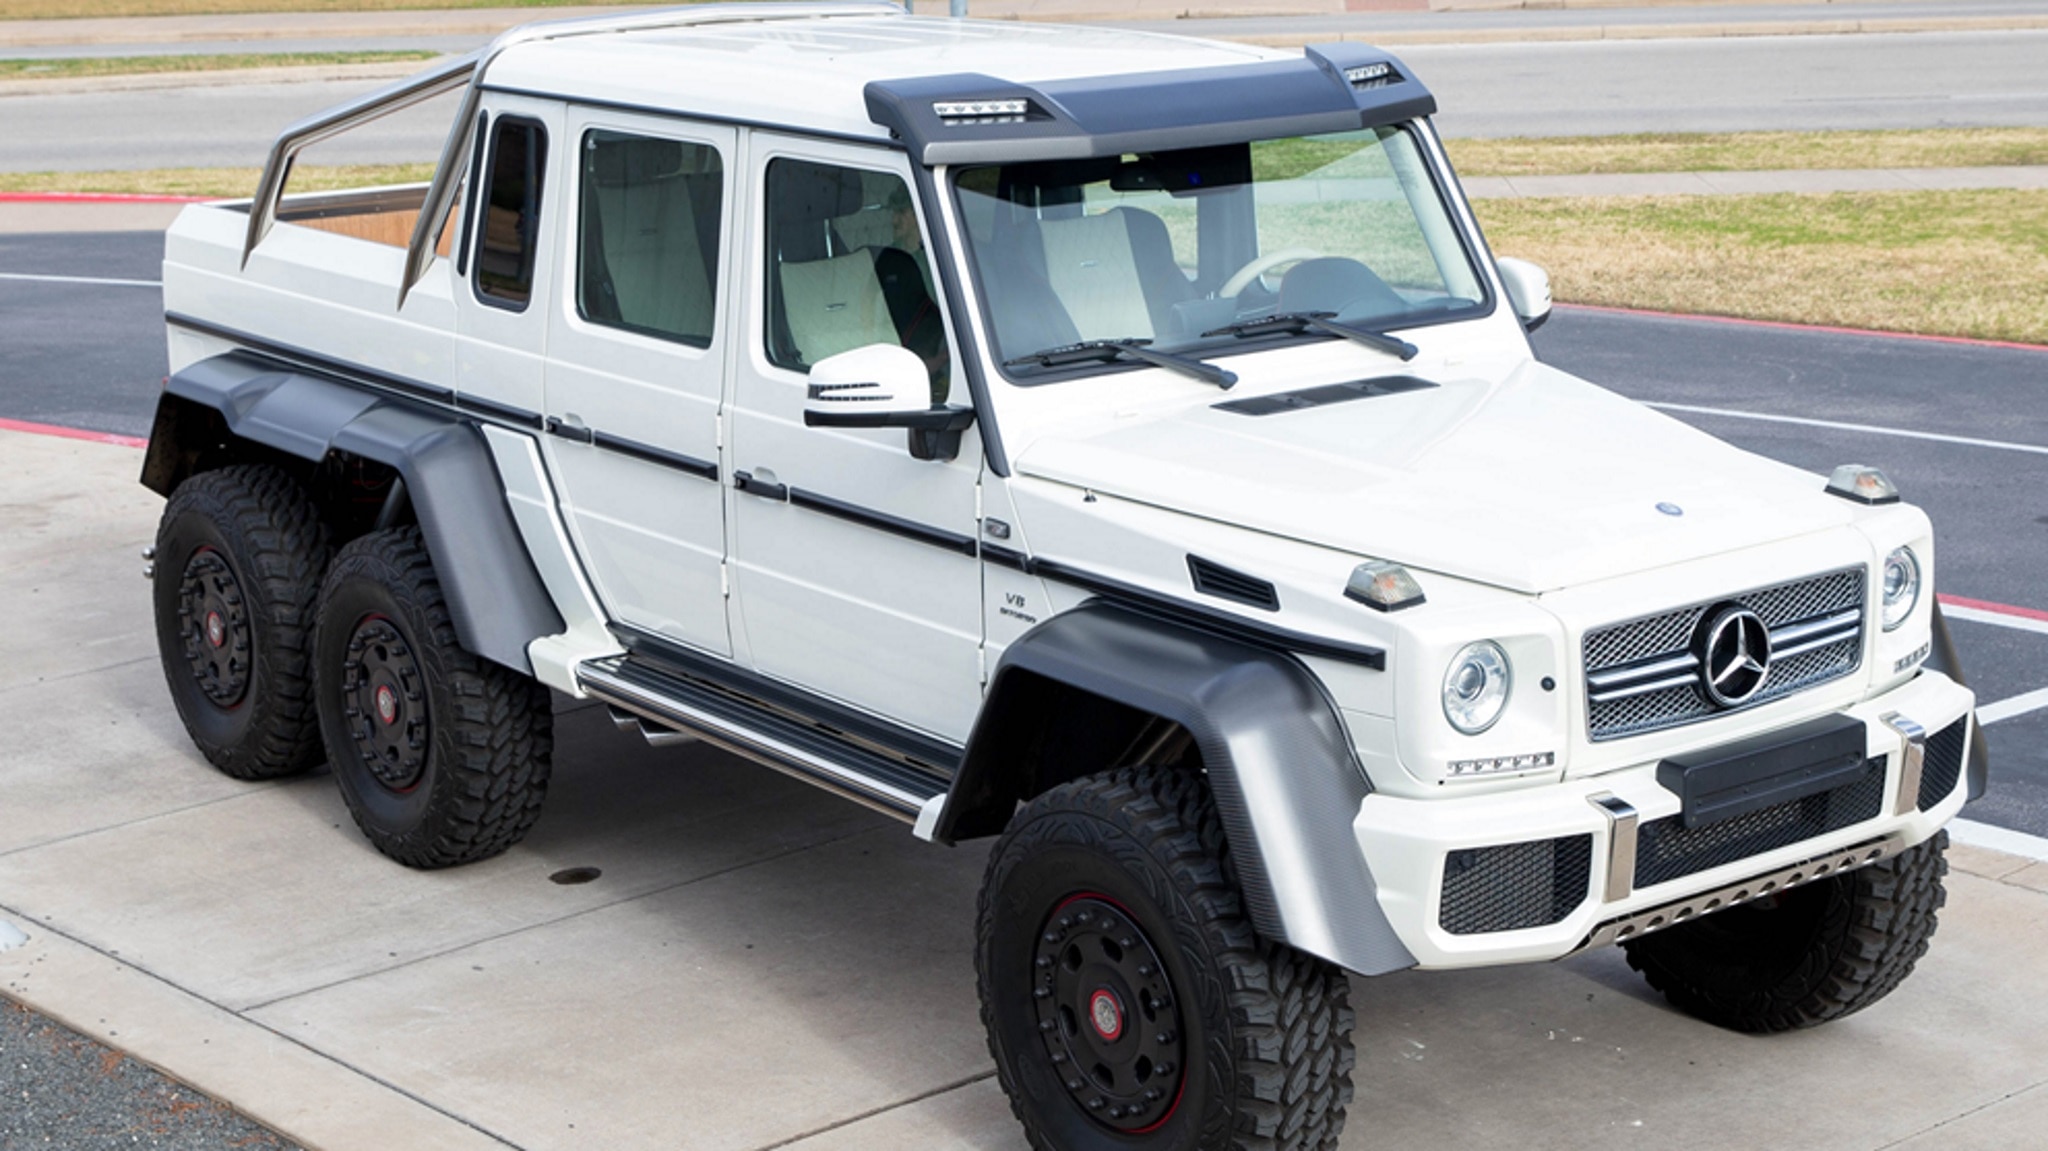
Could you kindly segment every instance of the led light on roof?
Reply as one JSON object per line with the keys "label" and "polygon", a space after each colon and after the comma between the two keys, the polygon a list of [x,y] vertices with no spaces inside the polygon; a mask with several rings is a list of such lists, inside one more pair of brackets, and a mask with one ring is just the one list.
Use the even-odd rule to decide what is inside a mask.
{"label": "led light on roof", "polygon": [[1347,597],[1380,611],[1394,611],[1425,602],[1424,593],[1412,575],[1400,564],[1387,561],[1372,561],[1358,566],[1351,575],[1344,592]]}
{"label": "led light on roof", "polygon": [[1021,118],[1028,114],[1030,105],[1028,100],[1020,98],[1006,99],[951,101],[940,101],[933,104],[935,113],[942,119],[968,119]]}
{"label": "led light on roof", "polygon": [[1828,493],[1868,505],[1880,505],[1900,502],[1900,493],[1893,483],[1879,468],[1863,465],[1844,465],[1835,469],[1826,486]]}
{"label": "led light on roof", "polygon": [[1474,776],[1499,774],[1552,768],[1556,761],[1555,753],[1551,752],[1525,754],[1450,761],[1448,765],[1449,775],[1453,778],[1469,778]]}
{"label": "led light on roof", "polygon": [[1363,87],[1390,83],[1397,79],[1391,64],[1384,62],[1377,62],[1371,64],[1347,68],[1344,72],[1345,79],[1354,86]]}

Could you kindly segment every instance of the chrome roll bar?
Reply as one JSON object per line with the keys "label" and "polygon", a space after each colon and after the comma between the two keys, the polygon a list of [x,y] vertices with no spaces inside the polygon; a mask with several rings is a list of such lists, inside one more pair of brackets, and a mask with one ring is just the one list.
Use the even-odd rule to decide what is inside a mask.
{"label": "chrome roll bar", "polygon": [[273,143],[252,205],[242,258],[243,268],[275,221],[283,188],[297,154],[309,145],[461,87],[465,94],[443,147],[409,242],[398,295],[399,308],[433,262],[436,237],[447,223],[471,145],[485,77],[491,63],[506,50],[518,45],[563,38],[720,24],[835,17],[906,16],[905,6],[884,0],[853,2],[753,2],[709,5],[540,22],[507,30],[482,49],[438,64],[428,70],[292,124]]}

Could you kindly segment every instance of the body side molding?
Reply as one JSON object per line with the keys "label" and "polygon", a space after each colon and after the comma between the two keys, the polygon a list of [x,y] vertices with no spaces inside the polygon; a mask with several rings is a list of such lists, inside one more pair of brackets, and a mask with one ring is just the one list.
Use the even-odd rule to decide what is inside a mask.
{"label": "body side molding", "polygon": [[[562,633],[566,625],[533,565],[511,513],[492,455],[477,425],[461,416],[285,366],[247,352],[232,352],[194,363],[170,378],[161,405],[187,404],[217,412],[231,435],[316,464],[331,451],[346,452],[391,467],[402,477],[447,596],[458,638],[464,647],[493,661],[531,675],[527,646],[537,638]],[[160,415],[143,467],[146,483],[164,494],[184,478],[179,456],[188,448],[167,432],[179,424]]]}
{"label": "body side molding", "polygon": [[1049,681],[1178,723],[1189,732],[1203,759],[1254,925],[1265,935],[1364,974],[1387,973],[1416,963],[1378,907],[1375,883],[1353,837],[1352,822],[1370,788],[1333,706],[1311,674],[1293,656],[1100,601],[1060,613],[1006,648],[934,833],[941,843],[993,833],[1006,824],[1016,801],[1021,756],[1039,716],[1010,702],[1030,695],[1034,683]]}

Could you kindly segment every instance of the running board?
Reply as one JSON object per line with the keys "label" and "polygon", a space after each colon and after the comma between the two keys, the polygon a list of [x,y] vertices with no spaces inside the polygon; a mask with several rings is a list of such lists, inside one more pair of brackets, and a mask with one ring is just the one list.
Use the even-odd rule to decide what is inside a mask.
{"label": "running board", "polygon": [[941,776],[851,742],[830,729],[801,720],[705,682],[626,655],[587,661],[577,668],[578,684],[590,695],[635,718],[632,722],[656,745],[673,741],[674,733],[694,737],[780,771],[878,811],[914,823],[933,800],[946,794],[950,783]]}

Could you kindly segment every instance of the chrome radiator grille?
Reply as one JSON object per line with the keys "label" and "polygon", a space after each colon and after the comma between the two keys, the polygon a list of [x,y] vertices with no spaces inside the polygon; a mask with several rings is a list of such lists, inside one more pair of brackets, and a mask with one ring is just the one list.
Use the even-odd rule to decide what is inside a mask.
{"label": "chrome radiator grille", "polygon": [[1769,630],[1771,658],[1765,683],[1743,706],[1754,706],[1846,675],[1860,666],[1868,569],[1859,566],[1747,592],[1589,631],[1584,640],[1589,737],[1598,741],[1645,733],[1701,720],[1722,712],[1701,687],[1699,657],[1694,638],[1707,615],[1722,604],[1737,603],[1755,612]]}

